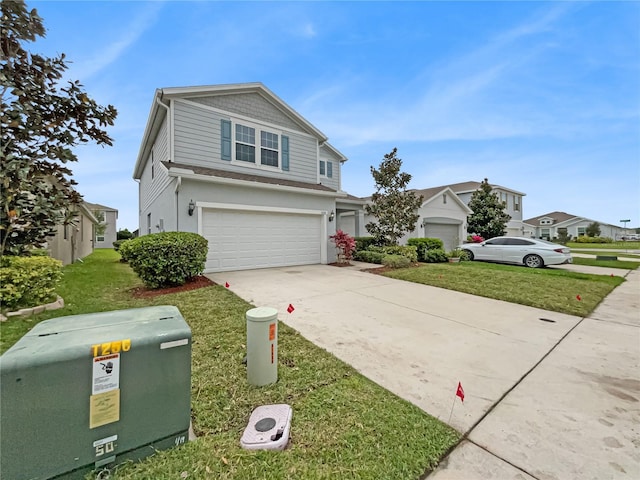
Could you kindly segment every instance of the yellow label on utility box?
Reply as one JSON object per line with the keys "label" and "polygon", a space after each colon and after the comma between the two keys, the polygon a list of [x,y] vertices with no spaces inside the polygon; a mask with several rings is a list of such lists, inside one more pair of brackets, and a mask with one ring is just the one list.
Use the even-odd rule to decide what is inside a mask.
{"label": "yellow label on utility box", "polygon": [[100,426],[119,421],[120,407],[120,389],[116,389],[103,393],[90,396],[90,429],[96,428]]}

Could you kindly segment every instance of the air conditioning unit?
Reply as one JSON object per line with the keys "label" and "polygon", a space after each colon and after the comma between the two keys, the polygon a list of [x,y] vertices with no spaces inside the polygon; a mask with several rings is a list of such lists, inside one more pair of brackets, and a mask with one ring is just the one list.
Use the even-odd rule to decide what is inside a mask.
{"label": "air conditioning unit", "polygon": [[0,423],[0,478],[9,480],[63,478],[78,477],[90,470],[109,468],[128,459],[136,460],[152,454],[157,450],[178,446],[188,441],[190,415],[191,331],[177,308],[172,306],[159,306],[56,318],[41,322],[0,357],[0,397],[2,412]]}

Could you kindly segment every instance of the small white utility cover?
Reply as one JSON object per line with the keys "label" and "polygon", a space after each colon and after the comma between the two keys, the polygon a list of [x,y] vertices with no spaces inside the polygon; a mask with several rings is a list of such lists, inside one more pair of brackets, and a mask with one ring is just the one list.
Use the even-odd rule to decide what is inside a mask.
{"label": "small white utility cover", "polygon": [[241,438],[241,446],[246,449],[253,450],[263,449],[266,450],[283,450],[286,446],[289,440],[292,414],[292,408],[286,404],[276,404],[274,405],[266,405],[258,407],[252,412],[247,426]]}

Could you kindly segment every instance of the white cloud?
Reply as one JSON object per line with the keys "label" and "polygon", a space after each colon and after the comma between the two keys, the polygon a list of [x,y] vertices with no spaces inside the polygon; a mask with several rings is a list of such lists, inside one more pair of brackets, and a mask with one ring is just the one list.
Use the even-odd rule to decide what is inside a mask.
{"label": "white cloud", "polygon": [[132,47],[143,34],[157,21],[164,2],[160,1],[155,1],[149,3],[147,8],[143,10],[127,25],[122,30],[120,37],[116,39],[109,44],[98,48],[89,59],[77,61],[72,64],[68,76],[72,76],[76,78],[88,79],[100,72],[115,62]]}

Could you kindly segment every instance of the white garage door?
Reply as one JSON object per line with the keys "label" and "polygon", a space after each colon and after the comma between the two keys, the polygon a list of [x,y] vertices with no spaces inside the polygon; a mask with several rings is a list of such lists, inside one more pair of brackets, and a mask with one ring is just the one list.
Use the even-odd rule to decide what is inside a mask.
{"label": "white garage door", "polygon": [[202,234],[208,241],[208,254],[205,266],[205,272],[215,272],[294,265],[316,264],[321,263],[321,216],[283,213],[227,210],[203,209]]}
{"label": "white garage door", "polygon": [[453,250],[461,241],[459,238],[459,225],[451,224],[427,223],[425,226],[425,236],[431,238],[440,238],[443,242],[445,251]]}

